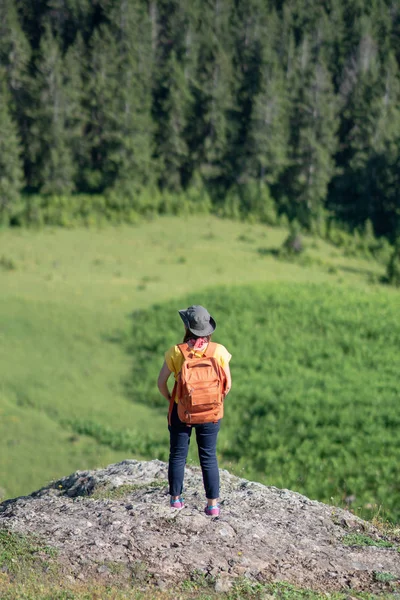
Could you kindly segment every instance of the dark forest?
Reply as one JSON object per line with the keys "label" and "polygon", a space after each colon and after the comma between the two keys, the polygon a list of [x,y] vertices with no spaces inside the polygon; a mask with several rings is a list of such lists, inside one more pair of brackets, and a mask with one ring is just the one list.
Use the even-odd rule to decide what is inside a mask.
{"label": "dark forest", "polygon": [[0,211],[3,221],[12,223],[21,201],[36,195],[49,198],[113,194],[134,207],[143,193],[159,212],[161,195],[206,194],[212,210],[231,216],[250,214],[262,221],[273,203],[275,210],[311,230],[329,219],[351,230],[372,223],[375,234],[387,236],[393,243],[400,231],[400,76],[400,1],[391,0],[0,0]]}

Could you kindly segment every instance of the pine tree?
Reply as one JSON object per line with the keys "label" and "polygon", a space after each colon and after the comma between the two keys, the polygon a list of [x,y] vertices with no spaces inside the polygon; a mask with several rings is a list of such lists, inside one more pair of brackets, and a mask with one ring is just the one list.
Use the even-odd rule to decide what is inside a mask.
{"label": "pine tree", "polygon": [[5,70],[0,67],[0,222],[7,222],[11,216],[16,203],[18,202],[20,190],[23,188],[23,176],[21,156],[21,151],[16,126],[12,119],[9,109],[10,101],[10,96],[7,89],[6,74]]}
{"label": "pine tree", "polygon": [[283,126],[285,107],[285,85],[278,57],[278,41],[281,33],[278,14],[261,0],[253,0],[249,2],[241,0],[237,5],[234,24],[234,37],[235,93],[238,112],[236,116],[236,134],[232,144],[231,153],[234,157],[234,170],[237,182],[246,182],[253,180],[272,182],[281,168],[275,169],[278,163],[285,162],[282,153],[287,142],[287,135]]}
{"label": "pine tree", "polygon": [[368,219],[372,220],[378,232],[387,231],[388,221],[394,222],[393,210],[393,180],[397,166],[398,142],[400,138],[400,83],[397,61],[392,53],[386,56],[384,65],[380,59],[377,44],[370,34],[372,26],[368,21],[364,21],[364,34],[355,53],[350,57],[341,86],[342,122],[340,134],[341,140],[341,151],[337,158],[343,173],[335,179],[330,196],[330,207],[340,211],[342,217],[354,225],[360,225]]}
{"label": "pine tree", "polygon": [[[18,130],[18,134],[21,142],[26,147],[27,126],[26,109],[29,105],[29,100],[27,96],[27,89],[29,62],[31,55],[31,48],[20,24],[14,0],[0,0],[0,63],[5,69],[8,88],[10,92],[9,109],[12,118]],[[26,154],[24,151],[23,155],[25,158]]]}
{"label": "pine tree", "polygon": [[229,150],[231,131],[231,116],[234,106],[233,92],[234,88],[234,83],[232,59],[232,51],[229,26],[232,12],[232,3],[228,0],[213,0],[203,15],[199,27],[198,38],[199,50],[198,54],[196,78],[193,88],[193,93],[195,101],[195,113],[197,117],[197,128],[193,127],[192,149],[198,156],[197,164],[200,172],[207,182],[227,184],[226,161]]}
{"label": "pine tree", "polygon": [[290,166],[286,171],[282,180],[284,193],[288,191],[291,202],[289,213],[307,227],[320,217],[326,199],[328,186],[334,174],[334,157],[337,147],[337,105],[330,74],[321,59],[312,60],[309,41],[306,37],[299,48],[292,86],[293,92],[291,113]]}
{"label": "pine tree", "polygon": [[396,287],[400,287],[400,240],[396,238],[395,242],[394,249],[390,257],[389,261],[387,265],[387,280],[389,284]]}
{"label": "pine tree", "polygon": [[90,57],[87,84],[87,92],[86,97],[87,101],[88,119],[87,141],[89,148],[89,162],[85,171],[85,185],[92,191],[101,191],[114,184],[117,170],[115,165],[110,159],[110,154],[113,148],[118,148],[117,134],[120,115],[120,107],[118,101],[119,90],[117,74],[119,69],[119,60],[116,42],[108,26],[102,25],[94,31],[90,44]]}
{"label": "pine tree", "polygon": [[287,163],[287,156],[289,129],[289,125],[287,116],[289,107],[284,75],[275,55],[264,61],[261,67],[259,91],[253,98],[253,105],[249,121],[249,130],[247,136],[247,142],[245,146],[246,158],[246,165],[243,175],[271,185],[275,184]]}
{"label": "pine tree", "polygon": [[385,68],[380,71],[382,78],[382,86],[371,104],[371,113],[375,115],[374,130],[369,132],[370,146],[367,152],[362,152],[361,159],[367,161],[359,163],[357,153],[353,157],[349,166],[352,173],[362,175],[357,182],[358,200],[356,208],[358,223],[364,218],[373,220],[378,232],[386,234],[397,231],[400,213],[399,170],[400,118],[400,77],[398,65],[394,55],[390,54]]}
{"label": "pine tree", "polygon": [[88,0],[47,0],[47,10],[45,16],[46,21],[50,24],[52,31],[55,36],[61,43],[62,50],[66,51],[72,43],[73,44],[77,34],[86,37],[90,33],[90,29],[96,8],[96,4]]}
{"label": "pine tree", "polygon": [[188,180],[188,176],[184,177],[185,168],[189,161],[189,149],[185,136],[193,101],[183,67],[178,63],[175,52],[171,52],[169,59],[164,82],[165,90],[164,89],[165,98],[162,103],[163,113],[163,118],[160,123],[158,135],[158,154],[162,162],[162,168],[161,185],[172,191],[180,192],[182,185]]}
{"label": "pine tree", "polygon": [[113,156],[118,169],[118,185],[128,189],[134,188],[138,190],[146,186],[151,186],[155,176],[153,156],[153,144],[154,128],[151,115],[153,56],[151,48],[151,26],[149,17],[140,0],[119,0],[110,18],[115,30],[120,61],[118,76],[120,111],[121,120],[119,124],[120,134],[120,145],[118,155]]}
{"label": "pine tree", "polygon": [[33,104],[32,108],[29,112],[31,123],[29,139],[29,153],[33,164],[31,184],[36,187],[43,193],[61,194],[73,191],[76,168],[73,162],[70,134],[67,125],[69,116],[74,109],[70,104],[71,95],[64,82],[64,67],[60,48],[48,25],[41,39],[39,56],[36,62],[36,70],[31,89]]}
{"label": "pine tree", "polygon": [[93,2],[89,0],[12,0],[16,6],[22,27],[34,53],[38,52],[41,38],[46,27],[49,26],[53,34],[59,42],[63,55],[75,39],[78,33],[82,36],[86,43],[90,37],[93,29],[98,23],[106,18],[105,13],[109,8],[109,2]]}
{"label": "pine tree", "polygon": [[189,119],[193,112],[193,87],[196,81],[196,69],[199,46],[198,41],[198,24],[203,10],[207,11],[207,7],[201,7],[198,0],[188,3],[183,0],[162,0],[157,3],[152,2],[152,30],[157,32],[153,41],[154,67],[153,90],[153,114],[155,118],[155,132],[156,154],[160,164],[160,185],[176,191],[188,185],[192,177],[196,151],[192,152],[189,147],[194,119]]}
{"label": "pine tree", "polygon": [[75,182],[78,189],[84,188],[84,171],[89,161],[89,147],[86,135],[86,130],[89,117],[87,107],[86,87],[84,78],[87,71],[87,48],[80,33],[78,33],[74,42],[68,49],[64,57],[63,64],[63,87],[66,97],[65,128],[68,133],[68,146],[70,149],[75,172]]}
{"label": "pine tree", "polygon": [[95,32],[91,41],[91,60],[88,90],[89,118],[89,140],[92,158],[91,173],[91,186],[101,189],[116,186],[135,191],[154,180],[153,149],[153,126],[151,116],[151,32],[149,18],[138,3],[132,1],[120,0],[109,15],[110,26],[102,25]]}
{"label": "pine tree", "polygon": [[4,67],[9,94],[7,110],[23,146],[24,171],[29,188],[44,192],[99,191],[116,187],[133,194],[153,183],[177,192],[189,188],[193,180],[206,182],[215,201],[230,190],[230,198],[239,198],[239,211],[263,214],[262,203],[273,206],[270,191],[292,218],[297,217],[308,226],[326,205],[336,215],[357,226],[371,218],[376,232],[394,235],[398,218],[398,150],[400,141],[399,42],[400,13],[396,4],[387,0],[327,0],[319,4],[308,0],[143,0],[48,0],[44,1],[0,0],[0,64]]}
{"label": "pine tree", "polygon": [[185,0],[154,0],[150,5],[150,14],[152,37],[152,49],[156,61],[157,77],[163,78],[171,52],[175,52],[179,64],[184,58],[187,69],[190,63],[190,56],[197,47],[196,39],[200,21],[210,9],[199,0],[194,0],[189,3]]}
{"label": "pine tree", "polygon": [[23,87],[26,83],[27,68],[29,63],[31,52],[29,43],[24,34],[20,25],[14,0],[0,0],[0,63],[6,70],[8,85],[13,97],[14,102],[17,104],[21,97]]}

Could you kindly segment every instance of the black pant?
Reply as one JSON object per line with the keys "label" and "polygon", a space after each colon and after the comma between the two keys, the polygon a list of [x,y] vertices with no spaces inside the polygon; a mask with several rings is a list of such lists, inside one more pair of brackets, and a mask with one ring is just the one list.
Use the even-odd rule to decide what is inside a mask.
{"label": "black pant", "polygon": [[168,474],[169,484],[169,492],[171,496],[179,496],[182,492],[185,466],[189,447],[192,430],[195,429],[200,463],[202,471],[204,486],[207,498],[212,499],[219,497],[219,476],[218,463],[216,455],[216,448],[217,438],[220,427],[220,422],[200,424],[188,426],[180,421],[177,411],[177,405],[175,404],[172,411],[171,420],[171,425],[169,426],[170,438],[170,450]]}

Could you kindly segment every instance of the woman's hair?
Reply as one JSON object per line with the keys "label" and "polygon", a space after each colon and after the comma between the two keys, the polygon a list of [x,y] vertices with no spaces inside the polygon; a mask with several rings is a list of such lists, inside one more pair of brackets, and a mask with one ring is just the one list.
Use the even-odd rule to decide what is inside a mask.
{"label": "woman's hair", "polygon": [[187,327],[185,333],[183,340],[183,343],[187,342],[191,339],[195,339],[195,340],[201,337],[202,338],[207,339],[208,343],[211,339],[211,334],[207,336],[199,336],[195,334],[193,334]]}

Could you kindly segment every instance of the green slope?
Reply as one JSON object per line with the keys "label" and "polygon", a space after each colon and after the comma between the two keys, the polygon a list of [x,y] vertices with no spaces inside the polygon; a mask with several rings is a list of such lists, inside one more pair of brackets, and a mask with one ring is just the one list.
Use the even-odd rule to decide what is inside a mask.
{"label": "green slope", "polygon": [[[0,274],[0,486],[5,497],[25,493],[73,470],[98,466],[137,455],[138,449],[134,442],[146,431],[152,439],[163,440],[165,435],[165,409],[135,400],[130,391],[132,358],[127,350],[131,343],[132,315],[134,311],[187,294],[196,299],[197,292],[212,285],[241,284],[267,281],[329,282],[340,285],[345,282],[367,290],[369,277],[383,273],[379,265],[359,260],[344,259],[337,250],[321,242],[309,242],[310,267],[278,262],[268,253],[268,249],[280,247],[286,231],[204,217],[186,219],[160,218],[136,227],[105,228],[100,230],[0,230],[0,257],[5,258]],[[109,430],[127,433],[128,443],[117,443],[111,449]]]}
{"label": "green slope", "polygon": [[[221,287],[198,293],[195,299],[207,306],[219,324],[214,339],[225,344],[233,355],[231,367],[233,383],[232,391],[226,401],[226,414],[222,428],[219,450],[224,465],[235,472],[268,484],[292,489],[328,503],[350,504],[365,516],[371,516],[381,507],[386,515],[395,520],[400,519],[398,500],[398,465],[400,461],[400,417],[398,409],[398,375],[400,371],[400,346],[399,295],[384,289],[367,291],[347,286],[276,282],[249,286]],[[158,407],[162,405],[154,386],[157,359],[168,346],[176,341],[175,300],[138,313],[132,332],[132,396]],[[195,296],[189,295],[177,301],[181,307],[191,303]]]}

